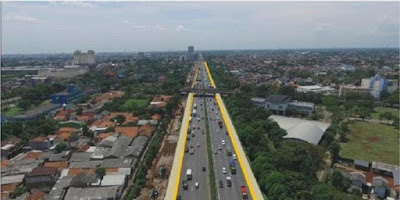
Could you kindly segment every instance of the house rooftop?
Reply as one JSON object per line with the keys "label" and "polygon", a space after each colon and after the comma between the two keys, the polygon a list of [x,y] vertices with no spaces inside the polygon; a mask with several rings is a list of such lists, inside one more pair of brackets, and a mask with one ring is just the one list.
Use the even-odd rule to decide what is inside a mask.
{"label": "house rooftop", "polygon": [[58,170],[56,169],[58,168],[52,167],[38,167],[34,169],[33,168],[32,172],[31,172],[27,175],[28,177],[35,176],[52,175],[56,175]]}
{"label": "house rooftop", "polygon": [[93,199],[115,199],[117,195],[117,188],[116,186],[112,186],[110,187],[95,187],[81,188],[77,188],[73,187],[69,188],[64,199],[72,200]]}
{"label": "house rooftop", "polygon": [[277,104],[288,103],[290,101],[290,97],[286,95],[277,95],[271,94],[273,95],[269,95],[265,100],[265,102],[274,103],[272,104]]}

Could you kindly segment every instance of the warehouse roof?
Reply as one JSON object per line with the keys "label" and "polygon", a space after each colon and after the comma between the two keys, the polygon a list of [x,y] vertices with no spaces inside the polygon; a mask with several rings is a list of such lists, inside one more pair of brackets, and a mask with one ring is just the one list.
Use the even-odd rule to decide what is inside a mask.
{"label": "warehouse roof", "polygon": [[1,185],[6,184],[17,183],[21,183],[23,180],[25,176],[25,174],[20,174],[18,175],[6,176],[2,176],[1,179]]}
{"label": "warehouse roof", "polygon": [[116,174],[112,174],[114,175],[107,175],[103,176],[103,178],[101,182],[101,186],[120,186],[124,184],[126,177],[126,175]]}
{"label": "warehouse roof", "polygon": [[269,102],[274,104],[287,103],[290,101],[290,97],[286,95],[272,95],[274,94],[270,95],[265,99],[265,102]]}
{"label": "warehouse roof", "polygon": [[112,186],[110,187],[97,187],[79,188],[75,188],[73,187],[69,188],[64,199],[72,200],[91,199],[115,199],[117,195],[117,188],[116,186]]}
{"label": "warehouse roof", "polygon": [[279,126],[287,131],[287,135],[284,136],[284,138],[290,138],[302,140],[307,142],[313,144],[317,145],[321,139],[325,131],[329,126],[330,124],[322,122],[307,120],[305,120],[297,118],[292,118],[281,116],[273,115],[272,114],[270,118],[277,122]]}

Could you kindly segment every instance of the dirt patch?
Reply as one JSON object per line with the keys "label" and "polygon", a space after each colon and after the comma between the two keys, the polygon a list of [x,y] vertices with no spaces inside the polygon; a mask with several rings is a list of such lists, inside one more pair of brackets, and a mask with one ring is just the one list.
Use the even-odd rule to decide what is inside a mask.
{"label": "dirt patch", "polygon": [[375,136],[371,137],[369,137],[366,139],[370,142],[376,142],[380,140],[380,138]]}
{"label": "dirt patch", "polygon": [[[150,193],[154,187],[158,192],[158,196],[157,200],[161,200],[164,199],[167,187],[169,174],[172,168],[173,161],[179,134],[179,128],[177,129],[176,127],[181,124],[179,122],[181,115],[175,115],[175,117],[168,126],[167,133],[164,137],[158,154],[156,158],[153,161],[151,169],[148,170],[146,177],[147,182],[145,188],[142,189],[140,195],[137,200],[150,200]],[[166,174],[162,178],[159,173],[160,167],[166,167]]]}

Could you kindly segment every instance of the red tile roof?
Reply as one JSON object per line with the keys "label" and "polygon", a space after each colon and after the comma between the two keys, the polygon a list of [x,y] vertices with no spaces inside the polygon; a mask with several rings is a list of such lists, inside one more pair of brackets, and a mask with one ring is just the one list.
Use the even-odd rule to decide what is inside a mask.
{"label": "red tile roof", "polygon": [[40,190],[37,190],[35,191],[29,195],[26,199],[27,200],[43,200],[44,198],[45,192],[44,192]]}
{"label": "red tile roof", "polygon": [[44,142],[48,139],[47,138],[46,136],[40,136],[36,137],[30,140],[32,142]]}
{"label": "red tile roof", "polygon": [[27,153],[23,159],[24,160],[35,160],[39,158],[43,153],[44,152],[31,152]]}
{"label": "red tile roof", "polygon": [[1,142],[1,146],[3,146],[9,144],[14,144],[14,145],[22,142],[22,139],[19,138],[15,136],[11,136],[11,137]]}
{"label": "red tile roof", "polygon": [[34,176],[51,175],[56,175],[58,170],[57,169],[56,167],[37,167],[33,169],[32,172],[31,172],[26,176]]}
{"label": "red tile roof", "polygon": [[150,125],[144,125],[140,127],[138,133],[139,135],[144,136],[151,137],[152,135],[152,133],[154,129],[154,127]]}
{"label": "red tile roof", "polygon": [[157,121],[161,119],[161,115],[157,113],[156,113],[151,116],[152,118],[152,120],[157,120]]}
{"label": "red tile roof", "polygon": [[60,170],[60,169],[64,169],[68,168],[69,163],[66,161],[60,161],[58,162],[46,162],[44,163],[44,167],[54,167]]}
{"label": "red tile roof", "polygon": [[116,132],[129,137],[134,138],[136,137],[138,133],[139,127],[135,126],[136,127],[117,127],[115,128],[115,132]]}
{"label": "red tile roof", "polygon": [[1,187],[1,199],[6,199],[8,198],[10,194],[14,192],[16,188],[20,183],[13,183],[9,184],[2,184]]}

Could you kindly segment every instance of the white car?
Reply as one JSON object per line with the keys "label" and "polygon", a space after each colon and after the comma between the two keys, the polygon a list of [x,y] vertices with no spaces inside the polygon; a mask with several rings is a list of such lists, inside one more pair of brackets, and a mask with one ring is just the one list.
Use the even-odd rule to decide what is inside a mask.
{"label": "white car", "polygon": [[236,160],[237,159],[236,154],[233,154],[233,159]]}
{"label": "white car", "polygon": [[199,183],[197,182],[195,182],[195,188],[198,189],[199,187]]}
{"label": "white car", "polygon": [[222,140],[222,145],[225,145],[225,140]]}
{"label": "white car", "polygon": [[222,169],[222,173],[225,174],[227,173],[226,168],[224,166]]}

